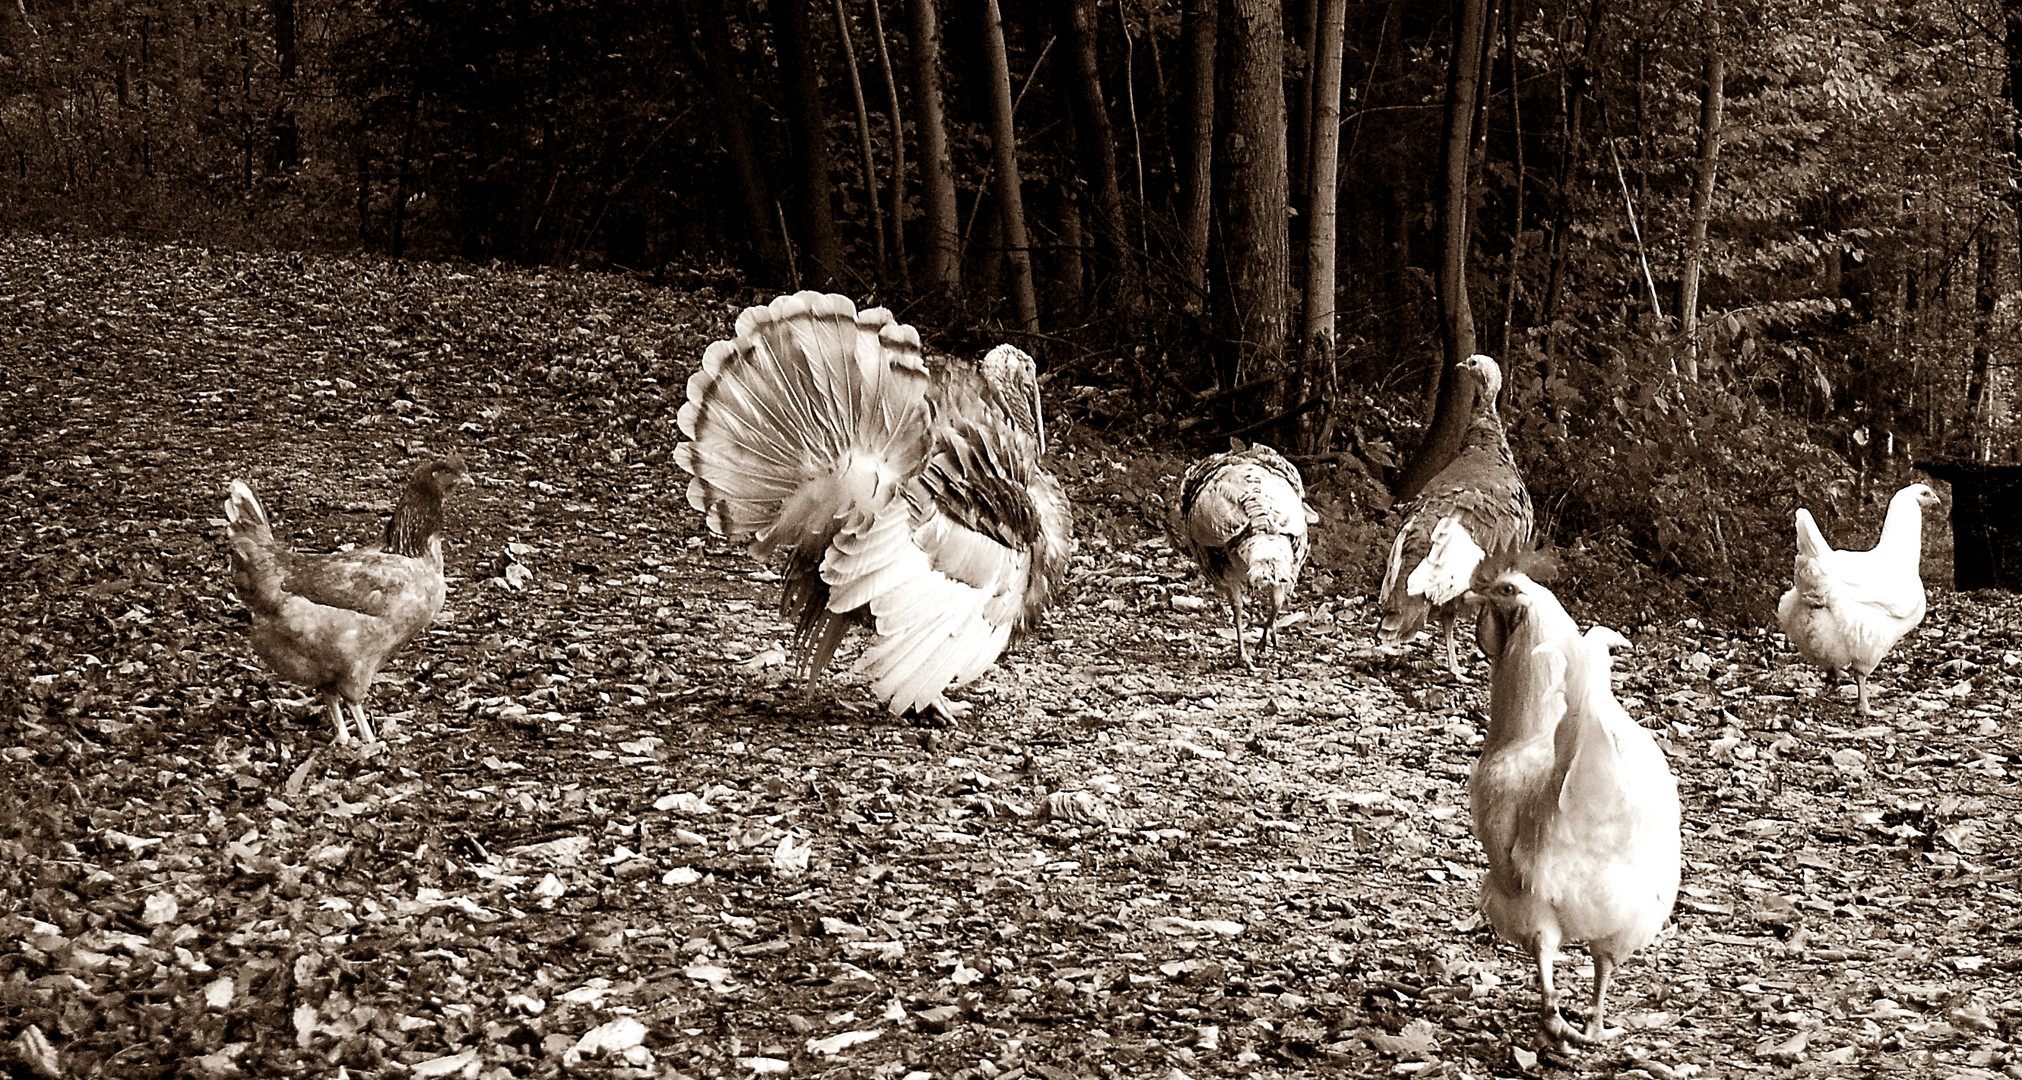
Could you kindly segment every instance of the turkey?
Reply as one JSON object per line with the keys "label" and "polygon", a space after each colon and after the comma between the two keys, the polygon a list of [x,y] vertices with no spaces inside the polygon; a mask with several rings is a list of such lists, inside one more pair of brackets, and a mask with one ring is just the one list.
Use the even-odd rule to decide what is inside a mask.
{"label": "turkey", "polygon": [[826,668],[848,627],[865,627],[872,637],[857,666],[893,713],[931,711],[952,722],[957,711],[944,692],[980,677],[1017,635],[1030,629],[1060,589],[1073,548],[1071,510],[1060,483],[1038,463],[1046,448],[1036,370],[1031,356],[1002,344],[977,361],[925,355],[917,331],[878,307],[861,311],[845,296],[802,292],[741,313],[732,338],[712,343],[687,385],[675,461],[692,476],[687,495],[714,533],[750,539],[756,558],[785,552],[781,612],[796,622],[792,656],[809,681]]}
{"label": "turkey", "polygon": [[1476,570],[1484,557],[1493,557],[1529,546],[1534,528],[1532,502],[1512,457],[1495,403],[1503,381],[1498,365],[1486,355],[1473,355],[1456,367],[1455,377],[1465,380],[1472,418],[1458,456],[1433,477],[1406,509],[1406,521],[1395,539],[1380,592],[1380,639],[1391,644],[1412,638],[1433,616],[1443,628],[1449,669],[1457,679],[1465,679],[1457,657],[1454,628]]}
{"label": "turkey", "polygon": [[1194,559],[1213,588],[1229,603],[1235,630],[1237,659],[1247,668],[1253,666],[1245,641],[1245,592],[1254,592],[1263,598],[1266,614],[1259,645],[1260,651],[1269,647],[1279,613],[1289,598],[1310,550],[1306,527],[1318,517],[1304,501],[1304,486],[1296,467],[1270,447],[1258,443],[1246,449],[1234,439],[1231,450],[1196,461],[1186,470],[1169,527],[1182,548]]}
{"label": "turkey", "polygon": [[1920,573],[1922,510],[1940,505],[1933,488],[1920,483],[1904,487],[1892,497],[1878,544],[1869,551],[1836,551],[1827,544],[1808,510],[1800,507],[1795,514],[1797,541],[1793,587],[1781,597],[1778,608],[1779,625],[1806,662],[1827,669],[1833,676],[1850,671],[1856,681],[1858,713],[1872,716],[1867,679],[1882,659],[1926,614],[1926,596]]}

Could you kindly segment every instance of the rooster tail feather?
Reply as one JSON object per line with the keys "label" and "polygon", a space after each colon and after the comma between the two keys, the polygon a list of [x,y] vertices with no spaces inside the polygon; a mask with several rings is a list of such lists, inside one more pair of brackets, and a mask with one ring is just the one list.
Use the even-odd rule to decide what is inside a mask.
{"label": "rooster tail feather", "polygon": [[235,479],[231,483],[228,496],[224,505],[230,535],[235,538],[244,536],[263,543],[271,541],[271,525],[256,495],[245,482]]}
{"label": "rooster tail feather", "polygon": [[[1536,647],[1548,670],[1546,698],[1561,712],[1554,734],[1553,786],[1557,789],[1560,813],[1603,810],[1622,799],[1616,749],[1594,700],[1608,693],[1609,668],[1605,644],[1590,638],[1568,636],[1545,642]],[[1603,680],[1597,689],[1594,680]]]}
{"label": "rooster tail feather", "polygon": [[676,461],[693,476],[688,492],[691,505],[705,513],[712,530],[729,537],[756,536],[760,553],[832,535],[838,521],[856,508],[890,496],[895,479],[917,474],[927,452],[926,375],[917,333],[880,307],[858,311],[846,297],[803,292],[742,313],[734,339],[713,343],[689,383],[678,423],[689,440],[677,447]]}
{"label": "rooster tail feather", "polygon": [[259,616],[272,616],[278,613],[285,598],[282,589],[286,571],[274,545],[270,522],[252,489],[242,481],[233,480],[225,506],[234,592],[242,604]]}
{"label": "rooster tail feather", "polygon": [[1798,558],[1822,559],[1831,549],[1820,531],[1808,509],[1800,507],[1795,514],[1796,538]]}

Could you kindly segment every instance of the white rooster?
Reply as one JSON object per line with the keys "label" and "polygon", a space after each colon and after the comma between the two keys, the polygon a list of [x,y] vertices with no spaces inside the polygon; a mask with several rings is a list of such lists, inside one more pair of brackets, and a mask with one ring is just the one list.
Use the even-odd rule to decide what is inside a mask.
{"label": "white rooster", "polygon": [[1793,588],[1782,595],[1778,607],[1779,624],[1804,661],[1826,669],[1832,678],[1849,671],[1856,680],[1858,713],[1871,717],[1867,678],[1898,641],[1921,622],[1926,612],[1926,595],[1920,572],[1922,511],[1940,504],[1933,488],[1920,482],[1902,488],[1892,497],[1878,544],[1870,551],[1832,550],[1806,508],[1795,511],[1796,551]]}
{"label": "white rooster", "polygon": [[[1607,996],[1616,968],[1660,931],[1675,904],[1681,869],[1680,807],[1674,776],[1654,738],[1628,715],[1611,691],[1609,646],[1627,644],[1614,630],[1596,625],[1584,637],[1554,595],[1521,570],[1527,556],[1519,555],[1481,586],[1480,642],[1492,661],[1489,726],[1467,786],[1474,829],[1490,864],[1482,883],[1481,908],[1498,934],[1532,954],[1540,980],[1540,1028],[1554,1044],[1595,1043],[1620,1033],[1606,1026]],[[1562,945],[1583,941],[1596,967],[1591,1010],[1584,1033],[1570,1026],[1560,1012],[1553,970]]]}
{"label": "white rooster", "polygon": [[1267,616],[1260,638],[1260,652],[1271,645],[1278,616],[1288,600],[1309,553],[1307,526],[1318,517],[1304,501],[1304,485],[1297,468],[1269,446],[1254,444],[1245,450],[1239,441],[1231,440],[1233,449],[1193,462],[1182,478],[1180,498],[1168,524],[1172,533],[1231,608],[1238,659],[1245,667],[1253,666],[1245,642],[1245,593],[1252,590],[1262,596]]}
{"label": "white rooster", "polygon": [[979,362],[924,355],[917,332],[880,307],[860,311],[844,296],[802,292],[741,313],[732,339],[713,342],[688,384],[676,462],[693,476],[687,495],[715,533],[752,538],[755,557],[787,552],[781,608],[797,622],[793,656],[810,680],[826,667],[848,627],[868,627],[874,636],[857,666],[894,713],[930,710],[951,721],[957,712],[943,693],[978,678],[1054,599],[1073,551],[1071,509],[1059,482],[1039,464],[1046,442],[1035,366],[1028,354],[1001,344]]}
{"label": "white rooster", "polygon": [[1429,614],[1442,626],[1449,668],[1456,679],[1464,679],[1456,653],[1454,626],[1481,560],[1530,547],[1533,530],[1532,502],[1511,454],[1495,403],[1502,384],[1499,366],[1488,356],[1474,354],[1455,368],[1471,396],[1471,422],[1458,456],[1433,477],[1406,510],[1408,518],[1395,539],[1380,592],[1380,639],[1389,644],[1408,640],[1424,627]]}

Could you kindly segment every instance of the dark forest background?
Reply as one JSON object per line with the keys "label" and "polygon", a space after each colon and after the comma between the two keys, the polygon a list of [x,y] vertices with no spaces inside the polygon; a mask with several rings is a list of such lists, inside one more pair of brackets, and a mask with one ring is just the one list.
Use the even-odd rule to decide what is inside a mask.
{"label": "dark forest background", "polygon": [[12,0],[0,8],[0,226],[27,229],[628,271],[740,289],[832,288],[891,306],[948,349],[1009,337],[1040,355],[1065,414],[1160,445],[1212,446],[1229,434],[1270,439],[1338,485],[1337,520],[1359,522],[1415,491],[1452,451],[1464,419],[1441,398],[1442,372],[1477,350],[1504,363],[1508,425],[1548,526],[1714,594],[1788,574],[1790,509],[1801,503],[1857,509],[1914,459],[2010,460],[2018,454],[2015,403],[2022,2],[1784,0],[1349,2],[1345,0],[617,0]]}

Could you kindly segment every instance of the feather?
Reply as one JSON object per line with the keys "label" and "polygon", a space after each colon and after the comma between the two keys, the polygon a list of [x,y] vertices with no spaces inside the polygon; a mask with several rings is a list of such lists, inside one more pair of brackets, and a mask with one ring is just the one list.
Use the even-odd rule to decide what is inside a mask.
{"label": "feather", "polygon": [[1796,548],[1792,588],[1779,599],[1778,623],[1803,660],[1832,672],[1850,671],[1856,680],[1858,712],[1871,716],[1867,678],[1901,638],[1922,621],[1926,610],[1926,596],[1920,573],[1922,509],[1939,505],[1937,493],[1925,484],[1911,484],[1893,495],[1879,541],[1871,551],[1832,550],[1807,508],[1795,511]]}
{"label": "feather", "polygon": [[445,596],[442,546],[443,498],[467,477],[462,457],[454,455],[419,467],[407,483],[386,528],[384,546],[323,554],[297,553],[274,540],[269,519],[251,487],[238,479],[230,483],[225,504],[234,591],[251,616],[251,646],[266,666],[283,679],[315,691],[323,700],[340,742],[352,741],[343,709],[347,706],[366,741],[376,738],[363,708],[376,672],[395,653],[425,629],[439,611]]}
{"label": "feather", "polygon": [[708,346],[679,414],[684,436],[674,460],[691,475],[689,501],[720,536],[752,538],[755,557],[786,553],[781,610],[795,621],[794,658],[810,679],[825,667],[849,626],[869,628],[873,638],[859,666],[894,712],[940,705],[945,691],[981,676],[1017,634],[1029,631],[1060,589],[1073,548],[1071,509],[1057,481],[1039,464],[1045,445],[1036,369],[1029,355],[1001,345],[978,361],[926,357],[916,331],[881,308],[858,309],[844,296],[802,292],[741,313],[734,337]]}
{"label": "feather", "polygon": [[[1555,1043],[1596,1042],[1620,1033],[1606,1027],[1606,998],[1614,970],[1661,929],[1675,902],[1680,870],[1680,820],[1675,778],[1652,736],[1630,717],[1611,693],[1608,648],[1627,641],[1605,626],[1582,635],[1551,592],[1518,571],[1508,569],[1478,592],[1492,664],[1489,727],[1469,780],[1470,817],[1490,865],[1482,885],[1482,910],[1500,936],[1530,951],[1540,977],[1540,1027]],[[1584,1034],[1573,1029],[1560,1014],[1553,970],[1561,945],[1584,941],[1595,962],[1594,1005]]]}
{"label": "feather", "polygon": [[1259,648],[1269,647],[1278,615],[1287,602],[1311,549],[1306,526],[1318,517],[1304,501],[1304,484],[1295,466],[1270,447],[1255,443],[1244,449],[1238,442],[1231,450],[1196,461],[1185,471],[1169,526],[1177,545],[1194,559],[1211,585],[1228,602],[1235,625],[1238,661],[1248,667],[1251,663],[1244,635],[1246,593],[1255,592],[1264,599],[1267,618]]}
{"label": "feather", "polygon": [[1490,357],[1475,355],[1455,368],[1471,395],[1471,422],[1458,455],[1429,481],[1421,494],[1404,508],[1405,521],[1393,543],[1380,592],[1380,639],[1392,643],[1406,640],[1422,629],[1430,616],[1443,628],[1450,671],[1463,679],[1455,649],[1454,626],[1480,563],[1533,547],[1533,507],[1508,445],[1494,401],[1502,385],[1500,369]]}

